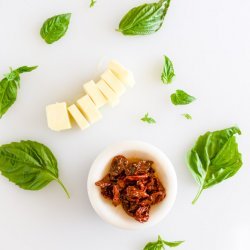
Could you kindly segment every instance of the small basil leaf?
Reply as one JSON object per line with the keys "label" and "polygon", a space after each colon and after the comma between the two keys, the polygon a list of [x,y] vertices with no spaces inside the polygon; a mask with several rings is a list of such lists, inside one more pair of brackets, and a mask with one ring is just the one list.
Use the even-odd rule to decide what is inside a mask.
{"label": "small basil leaf", "polygon": [[173,242],[163,241],[165,245],[169,246],[170,247],[176,247],[182,244],[183,243],[185,242],[183,241],[175,241]]}
{"label": "small basil leaf", "polygon": [[185,241],[177,241],[171,242],[165,241],[159,236],[158,235],[158,240],[154,242],[151,242],[147,243],[143,250],[165,250],[164,245],[171,247],[176,247],[183,243]]}
{"label": "small basil leaf", "polygon": [[58,40],[65,35],[66,31],[67,32],[70,21],[71,15],[70,13],[65,13],[67,14],[62,14],[54,16],[46,20],[42,26],[40,33],[41,37],[47,42],[45,43],[51,44]]}
{"label": "small basil leaf", "polygon": [[11,72],[7,74],[5,74],[5,76],[0,82],[0,118],[3,116],[14,103],[16,101],[17,95],[17,91],[20,86],[20,74],[25,72],[29,72],[37,68],[37,66],[31,67],[24,66],[15,70],[11,70]]}
{"label": "small basil leaf", "polygon": [[175,75],[173,65],[170,59],[166,56],[164,56],[164,64],[163,71],[161,77],[162,82],[166,84],[167,84],[171,83],[173,78]]}
{"label": "small basil leaf", "polygon": [[69,198],[69,194],[59,178],[58,175],[57,161],[50,149],[44,145],[40,143],[33,141],[22,141],[3,145],[0,148],[0,170],[3,176],[4,176],[17,185],[22,188],[28,190],[40,190],[52,181],[55,180],[61,185]]}
{"label": "small basil leaf", "polygon": [[192,116],[190,114],[186,113],[184,114],[182,114],[182,116],[189,120],[192,120]]}
{"label": "small basil leaf", "polygon": [[18,81],[18,79],[9,81],[7,78],[4,78],[0,83],[0,118],[3,116],[14,103],[16,100],[17,94],[17,90],[19,86],[19,83],[20,77]]}
{"label": "small basil leaf", "polygon": [[176,92],[171,95],[171,100],[174,105],[184,105],[188,104],[192,102],[197,99],[195,97],[191,96],[184,91],[182,90],[176,90]]}
{"label": "small basil leaf", "polygon": [[96,0],[91,0],[90,5],[91,8],[94,7],[95,3],[96,5]]}
{"label": "small basil leaf", "polygon": [[122,32],[125,35],[148,35],[156,32],[161,28],[170,3],[170,0],[159,0],[161,1],[155,3],[149,4],[144,4],[139,6],[132,9],[124,16],[120,22],[118,31]]}
{"label": "small basil leaf", "polygon": [[150,242],[148,243],[147,243],[143,250],[160,250],[164,249],[163,247],[165,246],[160,242]]}
{"label": "small basil leaf", "polygon": [[156,122],[151,116],[150,118],[148,113],[146,113],[142,119],[141,117],[141,121],[146,122],[150,124],[155,124]]}
{"label": "small basil leaf", "polygon": [[203,190],[211,187],[235,175],[242,166],[242,157],[238,149],[238,143],[237,145],[235,134],[242,134],[238,127],[233,127],[213,132],[209,132],[199,137],[195,145],[188,154],[188,167],[193,176],[197,182],[200,186],[199,191],[193,201],[193,205],[197,201]]}
{"label": "small basil leaf", "polygon": [[19,74],[27,72],[30,72],[37,68],[39,66],[34,66],[30,67],[26,66],[23,66],[18,68],[14,71],[17,71]]}

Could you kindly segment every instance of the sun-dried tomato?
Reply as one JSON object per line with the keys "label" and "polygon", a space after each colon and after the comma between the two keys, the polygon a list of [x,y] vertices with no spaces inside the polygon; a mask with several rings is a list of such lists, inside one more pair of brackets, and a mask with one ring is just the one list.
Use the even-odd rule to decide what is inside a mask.
{"label": "sun-dried tomato", "polygon": [[110,179],[113,180],[117,179],[119,176],[120,175],[124,172],[128,165],[128,160],[123,156],[119,155],[115,157],[114,157],[112,161],[109,174],[110,174]]}
{"label": "sun-dried tomato", "polygon": [[118,206],[120,203],[120,193],[118,185],[114,185],[113,188],[113,204],[114,206]]}
{"label": "sun-dried tomato", "polygon": [[150,205],[148,206],[139,207],[136,211],[135,215],[135,219],[140,222],[144,222],[148,221],[149,217],[149,215]]}
{"label": "sun-dried tomato", "polygon": [[153,170],[152,168],[153,162],[151,161],[139,160],[141,161],[135,162],[130,163],[126,169],[125,168],[126,174],[127,175],[140,175],[149,173]]}
{"label": "sun-dried tomato", "polygon": [[149,217],[149,213],[151,206],[156,204],[162,201],[166,196],[166,191],[159,179],[155,174],[152,161],[142,160],[137,161],[129,162],[127,158],[121,155],[117,155],[119,156],[114,157],[111,164],[109,172],[104,178],[95,184],[101,188],[101,194],[106,198],[112,200],[113,205],[117,206],[121,204],[123,208],[127,214],[133,217],[140,222],[144,222],[148,221]]}

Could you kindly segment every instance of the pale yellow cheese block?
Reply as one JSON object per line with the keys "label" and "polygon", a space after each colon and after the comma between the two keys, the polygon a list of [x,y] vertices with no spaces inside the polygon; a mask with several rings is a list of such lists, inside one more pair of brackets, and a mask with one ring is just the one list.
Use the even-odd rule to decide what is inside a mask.
{"label": "pale yellow cheese block", "polygon": [[97,108],[91,99],[88,95],[86,95],[81,98],[77,100],[77,105],[80,110],[86,118],[90,123],[94,123],[101,119],[102,117],[102,115]]}
{"label": "pale yellow cheese block", "polygon": [[59,103],[48,105],[46,107],[46,111],[48,126],[51,130],[57,131],[66,130],[71,128],[71,125],[67,109],[67,104],[64,102],[60,103]]}
{"label": "pale yellow cheese block", "polygon": [[103,105],[107,103],[107,101],[106,99],[95,83],[94,81],[89,81],[83,85],[83,87],[85,91],[89,96],[95,104],[97,108],[99,108],[103,106]]}
{"label": "pale yellow cheese block", "polygon": [[126,89],[125,88],[124,84],[113,74],[111,70],[107,69],[101,76],[101,80],[102,78],[118,96],[120,96],[124,93]]}
{"label": "pale yellow cheese block", "polygon": [[110,106],[111,105],[113,107],[119,103],[119,99],[115,92],[112,90],[104,80],[99,80],[96,85],[97,85],[97,86],[100,90],[107,100]]}
{"label": "pale yellow cheese block", "polygon": [[114,75],[118,78],[124,83],[130,86],[131,87],[133,87],[135,83],[134,77],[132,72],[126,69],[120,64],[117,61],[113,60],[111,61],[110,62],[108,68],[112,71]]}
{"label": "pale yellow cheese block", "polygon": [[89,123],[88,122],[81,112],[80,111],[74,103],[73,105],[69,106],[68,109],[69,112],[79,127],[83,130],[89,127]]}

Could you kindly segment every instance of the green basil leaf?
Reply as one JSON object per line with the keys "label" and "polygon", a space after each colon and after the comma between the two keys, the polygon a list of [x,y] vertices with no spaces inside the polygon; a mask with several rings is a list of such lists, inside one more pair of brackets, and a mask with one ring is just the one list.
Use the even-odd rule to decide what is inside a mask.
{"label": "green basil leaf", "polygon": [[150,124],[155,124],[156,122],[151,116],[150,118],[148,113],[146,113],[142,119],[141,117],[141,121],[146,122]]}
{"label": "green basil leaf", "polygon": [[164,245],[160,242],[159,243],[157,242],[150,242],[148,243],[147,243],[143,250],[160,250],[164,249]]}
{"label": "green basil leaf", "polygon": [[171,95],[171,100],[174,105],[184,105],[188,104],[192,102],[197,99],[195,97],[191,96],[184,91],[182,90],[176,90],[176,92]]}
{"label": "green basil leaf", "polygon": [[181,115],[184,116],[186,119],[191,120],[192,120],[192,116],[190,114],[186,113]]}
{"label": "green basil leaf", "polygon": [[161,1],[155,3],[149,4],[144,4],[139,6],[132,9],[124,16],[120,22],[118,31],[123,33],[125,35],[148,35],[156,32],[160,29],[162,25],[168,9],[170,2],[170,0],[159,0]]}
{"label": "green basil leaf", "polygon": [[51,44],[60,39],[60,38],[64,36],[68,29],[69,23],[70,23],[71,13],[65,13],[67,14],[62,14],[54,16],[46,20],[43,25],[40,31],[40,34],[42,38],[47,42],[45,43]]}
{"label": "green basil leaf", "polygon": [[147,243],[143,250],[165,250],[164,245],[171,247],[176,247],[183,243],[185,241],[177,241],[171,242],[165,241],[159,236],[158,235],[158,240],[154,242],[151,242]]}
{"label": "green basil leaf", "polygon": [[96,5],[96,0],[91,0],[90,5],[91,8],[94,7],[95,3]]}
{"label": "green basil leaf", "polygon": [[20,74],[25,72],[29,72],[37,68],[37,66],[31,67],[24,66],[15,70],[11,70],[11,72],[7,74],[5,74],[5,76],[0,82],[0,118],[3,116],[14,103],[16,101],[17,95],[17,91],[20,86]]}
{"label": "green basil leaf", "polygon": [[185,242],[183,241],[175,241],[173,242],[163,241],[165,245],[169,246],[170,247],[176,247],[182,244],[183,243]]}
{"label": "green basil leaf", "polygon": [[161,77],[162,82],[166,84],[167,84],[171,83],[173,78],[175,75],[173,65],[170,59],[166,56],[164,56],[164,64],[163,71]]}
{"label": "green basil leaf", "polygon": [[26,66],[23,66],[18,68],[14,71],[17,71],[19,74],[27,72],[30,72],[37,68],[39,66],[34,66],[30,67]]}
{"label": "green basil leaf", "polygon": [[0,168],[1,174],[20,187],[27,190],[40,190],[52,181],[54,180],[58,182],[62,187],[68,196],[70,195],[59,178],[58,174],[57,161],[50,149],[44,145],[40,143],[33,141],[23,141],[2,145],[0,148]]}
{"label": "green basil leaf", "polygon": [[213,132],[209,132],[199,137],[195,145],[188,154],[188,167],[190,171],[200,187],[199,191],[193,201],[193,205],[197,201],[203,190],[211,187],[235,175],[242,166],[242,157],[238,149],[238,143],[237,145],[235,134],[241,134],[240,128],[235,127],[225,129]]}

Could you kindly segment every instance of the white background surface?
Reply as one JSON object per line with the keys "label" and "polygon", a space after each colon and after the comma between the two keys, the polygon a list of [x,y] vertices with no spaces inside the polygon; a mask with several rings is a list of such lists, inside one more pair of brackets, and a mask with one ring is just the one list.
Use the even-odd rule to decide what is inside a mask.
{"label": "white background surface", "polygon": [[[0,142],[4,143],[26,139],[39,140],[50,147],[58,159],[61,178],[70,191],[71,199],[67,199],[59,185],[52,183],[38,193],[21,190],[3,177],[0,178],[0,250],[66,250],[71,249],[138,250],[143,248],[145,242],[156,239],[158,233],[168,240],[187,240],[179,250],[250,250],[249,236],[250,232],[250,183],[249,179],[250,123],[249,113],[250,99],[249,74],[250,52],[249,14],[250,4],[249,0],[212,0],[208,1],[194,0],[185,0],[173,1],[162,29],[154,35],[142,37],[126,37],[115,31],[121,18],[131,8],[146,1],[144,0],[100,0],[92,10],[88,8],[89,0],[0,0],[0,68],[1,74],[8,72],[8,66],[16,67],[24,65],[39,65],[38,70],[23,75],[17,102],[0,121]],[[97,216],[91,207],[87,196],[86,187],[87,175],[92,162],[100,151],[110,144],[125,139],[138,139],[147,141],[161,148],[173,162],[178,176],[179,191],[176,203],[171,213],[162,223],[152,229],[136,232],[122,231],[106,224]],[[123,96],[119,105],[113,109],[107,107],[103,109],[104,119],[84,132],[77,129],[61,133],[54,133],[47,128],[45,114],[45,105],[59,101],[73,101],[82,94],[82,84],[91,79],[96,79],[113,57],[133,71],[138,84]],[[192,207],[191,202],[197,192],[198,187],[185,166],[185,155],[199,135],[209,130],[221,129],[237,124],[244,134],[238,139],[244,159],[244,166],[235,177],[203,193],[196,205]],[[64,38],[52,45],[48,45],[39,37],[39,30],[44,20],[50,16],[72,11],[72,18],[69,30]],[[173,60],[177,77],[171,86],[162,85],[160,79],[164,53]],[[184,107],[174,107],[169,100],[169,95],[177,88],[183,89],[197,97],[197,101]],[[158,121],[155,126],[146,125],[139,120],[147,111]],[[188,121],[180,115],[186,112],[192,114],[194,120]]]}

